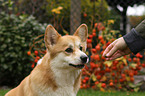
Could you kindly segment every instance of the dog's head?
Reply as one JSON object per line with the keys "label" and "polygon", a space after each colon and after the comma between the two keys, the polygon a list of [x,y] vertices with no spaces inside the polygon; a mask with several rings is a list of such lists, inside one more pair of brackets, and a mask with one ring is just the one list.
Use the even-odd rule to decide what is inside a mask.
{"label": "dog's head", "polygon": [[76,68],[80,69],[84,67],[84,64],[88,62],[88,56],[84,53],[86,50],[86,42],[88,33],[88,29],[86,25],[84,24],[82,24],[76,31],[74,34],[75,35],[69,36],[71,35],[62,36],[52,27],[54,26],[48,25],[45,32],[45,34],[44,39],[46,48],[47,48],[50,55],[50,60],[53,65],[51,66],[54,66],[58,68]]}

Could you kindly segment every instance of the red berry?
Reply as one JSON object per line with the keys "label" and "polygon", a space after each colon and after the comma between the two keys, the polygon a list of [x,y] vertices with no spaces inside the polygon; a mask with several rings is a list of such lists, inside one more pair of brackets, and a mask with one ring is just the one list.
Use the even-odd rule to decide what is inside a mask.
{"label": "red berry", "polygon": [[125,81],[123,79],[119,79],[120,83],[121,82]]}
{"label": "red berry", "polygon": [[102,28],[103,32],[105,29],[104,25]]}
{"label": "red berry", "polygon": [[121,85],[119,88],[120,89],[122,89]]}
{"label": "red berry", "polygon": [[118,81],[119,80],[115,79],[114,82],[117,83]]}
{"label": "red berry", "polygon": [[85,79],[81,82],[86,83],[86,80]]}
{"label": "red berry", "polygon": [[34,51],[35,55],[37,56],[38,55],[38,51]]}
{"label": "red berry", "polygon": [[138,54],[137,52],[136,57],[140,58],[144,57],[139,53]]}
{"label": "red berry", "polygon": [[138,73],[138,71],[134,71],[134,75],[137,75]]}
{"label": "red berry", "polygon": [[108,81],[113,82],[112,78],[111,80]]}
{"label": "red berry", "polygon": [[95,23],[94,25],[95,29],[97,27],[97,23]]}
{"label": "red berry", "polygon": [[105,88],[106,86],[106,84],[104,83],[102,83],[101,87]]}
{"label": "red berry", "polygon": [[114,66],[113,65],[112,70],[117,70],[117,68],[118,67]]}
{"label": "red berry", "polygon": [[121,74],[122,78],[125,78],[127,76],[125,74]]}
{"label": "red berry", "polygon": [[38,56],[35,58],[39,60],[41,58]]}
{"label": "red berry", "polygon": [[106,46],[110,45],[111,43],[112,42],[107,42]]}
{"label": "red berry", "polygon": [[140,58],[143,58],[142,54],[141,56],[140,54]]}
{"label": "red berry", "polygon": [[100,80],[101,79],[101,75],[97,75],[97,79]]}
{"label": "red berry", "polygon": [[143,62],[142,67],[145,68],[145,64]]}
{"label": "red berry", "polygon": [[31,52],[29,51],[28,50],[27,55],[31,55]]}
{"label": "red berry", "polygon": [[84,13],[84,17],[87,17],[87,15],[88,14]]}
{"label": "red berry", "polygon": [[137,57],[139,58],[140,57],[140,53],[137,53],[136,56]]}
{"label": "red berry", "polygon": [[135,62],[138,60],[134,57],[133,60]]}
{"label": "red berry", "polygon": [[133,59],[129,58],[128,61],[131,62],[132,60]]}
{"label": "red berry", "polygon": [[108,68],[106,68],[105,70],[106,72],[110,72],[112,71]]}
{"label": "red berry", "polygon": [[89,69],[87,65],[85,65],[85,69],[88,70]]}
{"label": "red berry", "polygon": [[92,40],[91,39],[87,39],[87,43],[92,43]]}
{"label": "red berry", "polygon": [[35,66],[34,62],[31,66],[31,68],[34,68]]}
{"label": "red berry", "polygon": [[109,86],[110,84],[110,86],[114,86],[113,82],[110,82]]}
{"label": "red berry", "polygon": [[89,80],[89,77],[87,77],[83,78],[87,81]]}
{"label": "red berry", "polygon": [[34,62],[37,63],[38,61],[38,59],[35,59]]}
{"label": "red berry", "polygon": [[92,39],[93,37],[93,35],[89,35],[89,39]]}
{"label": "red berry", "polygon": [[115,73],[110,74],[113,76],[115,76]]}
{"label": "red berry", "polygon": [[136,70],[141,70],[141,67],[139,66],[135,67],[138,69]]}
{"label": "red berry", "polygon": [[105,44],[105,41],[102,39],[100,42],[103,44]]}
{"label": "red berry", "polygon": [[113,61],[113,64],[117,65],[119,62],[120,61],[117,60]]}
{"label": "red berry", "polygon": [[95,38],[96,34],[96,33],[92,33],[92,34]]}
{"label": "red berry", "polygon": [[98,37],[99,41],[100,40],[104,38],[101,36]]}
{"label": "red berry", "polygon": [[99,44],[95,47],[98,52],[100,49],[100,45]]}
{"label": "red berry", "polygon": [[129,74],[130,77],[133,77],[134,75],[131,71]]}
{"label": "red berry", "polygon": [[95,63],[91,62],[90,63],[91,68],[95,68]]}
{"label": "red berry", "polygon": [[134,80],[133,76],[132,78],[131,76],[130,81],[133,82]]}
{"label": "red berry", "polygon": [[97,52],[96,49],[92,49],[92,53],[96,53]]}
{"label": "red berry", "polygon": [[95,55],[94,58],[94,59],[99,61],[100,59],[99,55]]}
{"label": "red berry", "polygon": [[96,33],[96,29],[93,29],[93,33]]}
{"label": "red berry", "polygon": [[95,85],[99,84],[98,80],[97,82],[96,80]]}
{"label": "red berry", "polygon": [[95,67],[98,68],[99,66],[99,64],[96,64]]}

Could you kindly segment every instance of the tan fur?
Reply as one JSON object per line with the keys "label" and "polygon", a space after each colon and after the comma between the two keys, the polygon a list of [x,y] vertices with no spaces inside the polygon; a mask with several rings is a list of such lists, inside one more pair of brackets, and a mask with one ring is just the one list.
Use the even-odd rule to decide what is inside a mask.
{"label": "tan fur", "polygon": [[[49,24],[47,28],[46,29],[44,38],[46,47],[48,50],[48,51],[43,58],[41,64],[36,66],[32,71],[29,76],[28,76],[15,88],[8,92],[5,96],[76,96],[77,93],[79,89],[81,80],[81,69],[78,69],[68,65],[70,63],[79,64],[79,59],[82,54],[86,54],[79,50],[79,45],[83,46],[83,51],[87,50],[86,49],[87,28],[87,26],[83,24],[83,25],[80,26],[75,33],[74,36],[63,36],[59,35],[55,29],[50,25]],[[72,47],[74,52],[72,53],[67,53],[65,50],[71,46]]]}

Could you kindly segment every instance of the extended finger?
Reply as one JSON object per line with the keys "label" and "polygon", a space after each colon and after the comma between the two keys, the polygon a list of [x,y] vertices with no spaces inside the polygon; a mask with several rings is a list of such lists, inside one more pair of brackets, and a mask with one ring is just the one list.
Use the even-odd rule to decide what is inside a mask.
{"label": "extended finger", "polygon": [[103,56],[107,56],[106,55],[113,47],[117,41],[116,40],[113,42],[107,47],[103,53]]}
{"label": "extended finger", "polygon": [[[111,57],[107,57],[106,60],[112,60],[118,58],[120,53],[119,52],[120,51],[115,52]],[[121,56],[121,55],[120,54],[120,56]]]}
{"label": "extended finger", "polygon": [[106,55],[107,57],[111,57],[118,49],[117,46],[113,46],[113,47]]}
{"label": "extended finger", "polygon": [[118,51],[112,55],[109,59],[109,60],[113,60],[122,56],[122,54]]}
{"label": "extended finger", "polygon": [[104,56],[111,50],[114,45],[112,42],[105,50],[103,53],[103,57]]}

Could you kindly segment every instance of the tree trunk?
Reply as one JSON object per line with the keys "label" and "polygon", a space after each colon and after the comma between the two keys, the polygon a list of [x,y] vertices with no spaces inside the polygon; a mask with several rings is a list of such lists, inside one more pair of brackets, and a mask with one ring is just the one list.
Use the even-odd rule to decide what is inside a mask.
{"label": "tree trunk", "polygon": [[71,11],[70,16],[71,14],[70,19],[70,34],[73,34],[79,25],[80,25],[81,21],[81,0],[71,0]]}
{"label": "tree trunk", "polygon": [[123,11],[121,15],[122,17],[122,25],[121,34],[124,35],[126,34],[126,30],[127,20],[126,11],[127,13],[127,6],[124,6],[123,9]]}

